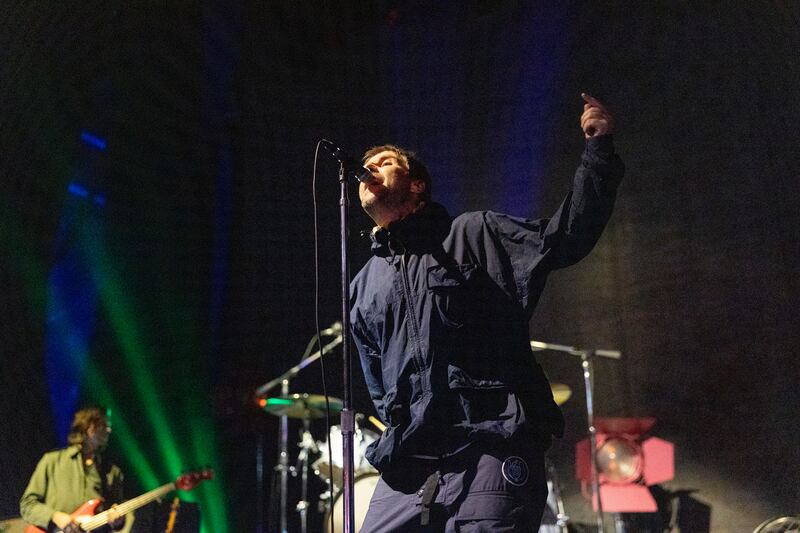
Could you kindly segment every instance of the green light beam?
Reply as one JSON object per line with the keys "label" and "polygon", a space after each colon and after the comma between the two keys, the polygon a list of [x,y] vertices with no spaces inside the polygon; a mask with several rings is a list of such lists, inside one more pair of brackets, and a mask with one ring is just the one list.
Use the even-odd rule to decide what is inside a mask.
{"label": "green light beam", "polygon": [[91,228],[82,228],[82,240],[86,245],[85,253],[87,261],[93,267],[89,270],[99,291],[101,301],[118,342],[144,412],[149,419],[170,475],[177,475],[182,469],[181,457],[163,406],[152,378],[156,374],[147,363],[148,358],[142,342],[143,336],[137,327],[136,315],[131,304],[128,300],[118,276],[100,241],[100,236]]}

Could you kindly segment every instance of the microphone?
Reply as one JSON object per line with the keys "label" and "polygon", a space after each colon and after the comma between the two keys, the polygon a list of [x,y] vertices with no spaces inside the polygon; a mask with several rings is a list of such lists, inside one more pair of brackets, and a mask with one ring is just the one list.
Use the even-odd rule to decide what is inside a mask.
{"label": "microphone", "polygon": [[346,176],[349,175],[366,184],[370,184],[377,181],[372,172],[355,159],[351,157],[332,141],[323,139],[320,142],[326,149],[343,167]]}

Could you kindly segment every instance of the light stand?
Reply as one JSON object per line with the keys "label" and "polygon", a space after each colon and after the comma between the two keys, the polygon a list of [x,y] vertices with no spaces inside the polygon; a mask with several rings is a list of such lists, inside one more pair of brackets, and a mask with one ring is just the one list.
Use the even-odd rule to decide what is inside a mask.
{"label": "light stand", "polygon": [[580,355],[582,363],[583,374],[586,393],[587,421],[592,453],[590,454],[591,462],[591,478],[593,494],[597,501],[597,511],[596,518],[599,533],[604,533],[604,524],[602,504],[602,499],[600,493],[599,473],[597,469],[596,450],[597,444],[596,429],[594,421],[593,390],[594,392],[594,378],[592,357],[594,356],[594,351],[580,351],[580,353],[574,355]]}
{"label": "light stand", "polygon": [[586,396],[587,418],[588,430],[591,443],[591,476],[594,497],[597,502],[596,524],[598,533],[604,533],[605,529],[600,491],[600,486],[596,458],[596,430],[594,422],[594,410],[593,401],[594,385],[593,358],[599,356],[614,359],[620,359],[622,354],[616,350],[597,350],[579,349],[569,346],[547,343],[536,341],[530,341],[531,348],[537,350],[548,350],[564,352],[581,358]]}

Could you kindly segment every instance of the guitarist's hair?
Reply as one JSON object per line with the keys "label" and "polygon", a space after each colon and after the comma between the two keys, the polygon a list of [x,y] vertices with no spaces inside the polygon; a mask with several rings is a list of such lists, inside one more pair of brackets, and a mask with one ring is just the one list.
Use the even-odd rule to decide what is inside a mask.
{"label": "guitarist's hair", "polygon": [[107,412],[106,408],[99,406],[89,406],[81,409],[75,413],[67,440],[70,445],[77,444],[82,444],[86,439],[88,430],[91,426],[100,422],[107,422]]}

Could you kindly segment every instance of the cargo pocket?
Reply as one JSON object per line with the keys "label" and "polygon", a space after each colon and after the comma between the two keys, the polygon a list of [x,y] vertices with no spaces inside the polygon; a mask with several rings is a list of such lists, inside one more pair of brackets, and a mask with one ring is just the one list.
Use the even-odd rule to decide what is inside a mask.
{"label": "cargo pocket", "polygon": [[487,492],[471,493],[464,501],[457,512],[456,525],[456,531],[464,533],[489,533],[518,531],[523,522],[525,511],[522,505],[507,493],[499,491],[485,491]]}
{"label": "cargo pocket", "polygon": [[484,375],[479,379],[468,376],[461,368],[452,365],[448,366],[449,388],[458,395],[465,419],[474,434],[485,433],[509,437],[520,421],[520,407],[515,394],[511,392],[504,381],[496,377],[488,377]]}
{"label": "cargo pocket", "polygon": [[429,268],[427,274],[427,286],[432,295],[432,302],[435,312],[431,318],[439,317],[441,324],[449,328],[460,329],[466,324],[469,318],[468,313],[473,312],[476,298],[475,292],[471,282],[475,276],[478,266],[470,264],[448,266],[438,265]]}

